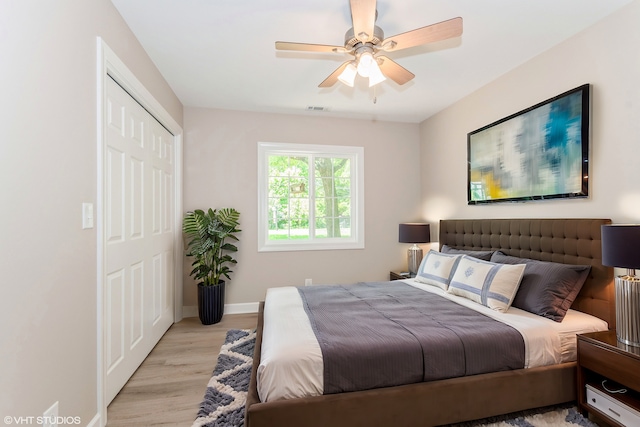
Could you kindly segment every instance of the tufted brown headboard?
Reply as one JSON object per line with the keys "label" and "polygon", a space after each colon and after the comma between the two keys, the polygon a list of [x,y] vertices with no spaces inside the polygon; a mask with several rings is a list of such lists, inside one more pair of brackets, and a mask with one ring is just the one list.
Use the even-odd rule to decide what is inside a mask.
{"label": "tufted brown headboard", "polygon": [[581,219],[457,219],[440,221],[439,236],[440,247],[445,244],[454,248],[470,250],[499,250],[508,255],[545,261],[549,261],[577,265],[592,265],[591,273],[577,298],[572,305],[573,309],[588,313],[607,321],[610,329],[615,329],[615,300],[613,286],[613,268],[602,266],[601,259],[601,225],[611,223],[610,219]]}

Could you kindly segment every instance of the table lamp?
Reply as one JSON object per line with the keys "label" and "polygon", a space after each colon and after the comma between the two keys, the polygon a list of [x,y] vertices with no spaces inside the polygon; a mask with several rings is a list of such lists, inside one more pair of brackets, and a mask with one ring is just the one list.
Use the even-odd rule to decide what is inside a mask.
{"label": "table lamp", "polygon": [[618,341],[633,346],[640,347],[640,279],[635,274],[635,269],[640,267],[640,225],[603,225],[601,229],[602,249],[602,265],[628,269],[627,275],[615,277],[616,318],[616,333]]}
{"label": "table lamp", "polygon": [[409,272],[412,276],[416,275],[423,256],[423,252],[421,248],[417,246],[417,243],[430,243],[430,228],[428,223],[403,223],[399,225],[399,242],[404,243],[413,243],[412,247],[408,249],[408,268]]}

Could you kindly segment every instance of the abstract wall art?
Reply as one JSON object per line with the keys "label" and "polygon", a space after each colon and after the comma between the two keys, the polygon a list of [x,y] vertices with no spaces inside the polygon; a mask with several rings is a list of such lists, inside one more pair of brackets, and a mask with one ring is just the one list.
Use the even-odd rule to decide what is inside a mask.
{"label": "abstract wall art", "polygon": [[588,198],[590,84],[585,84],[467,134],[468,154],[468,204],[478,204],[566,198]]}

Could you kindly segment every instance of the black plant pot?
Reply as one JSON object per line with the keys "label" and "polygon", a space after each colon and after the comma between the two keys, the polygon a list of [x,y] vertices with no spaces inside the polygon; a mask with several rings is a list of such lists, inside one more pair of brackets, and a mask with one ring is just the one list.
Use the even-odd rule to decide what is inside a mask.
{"label": "black plant pot", "polygon": [[203,325],[209,325],[219,323],[223,317],[225,297],[225,281],[220,280],[218,286],[203,286],[202,284],[198,284],[198,305],[199,317]]}

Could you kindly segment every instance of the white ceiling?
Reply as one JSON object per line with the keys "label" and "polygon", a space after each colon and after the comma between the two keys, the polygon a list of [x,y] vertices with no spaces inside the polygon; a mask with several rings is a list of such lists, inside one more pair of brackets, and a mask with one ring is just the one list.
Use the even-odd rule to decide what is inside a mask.
{"label": "white ceiling", "polygon": [[[420,122],[526,61],[586,28],[632,0],[406,0],[402,1],[378,0],[378,24],[387,37],[459,16],[463,18],[463,35],[458,38],[386,54],[417,76],[402,87],[388,80],[372,89],[368,88],[365,79],[358,79],[353,89],[338,83],[331,88],[319,89],[318,84],[351,56],[342,54],[275,51],[274,41],[283,41],[335,45],[344,45],[344,34],[351,26],[349,2],[344,0],[111,0],[183,104],[189,106],[251,111],[346,117],[407,122]],[[308,112],[308,106],[325,107],[328,111]]]}

